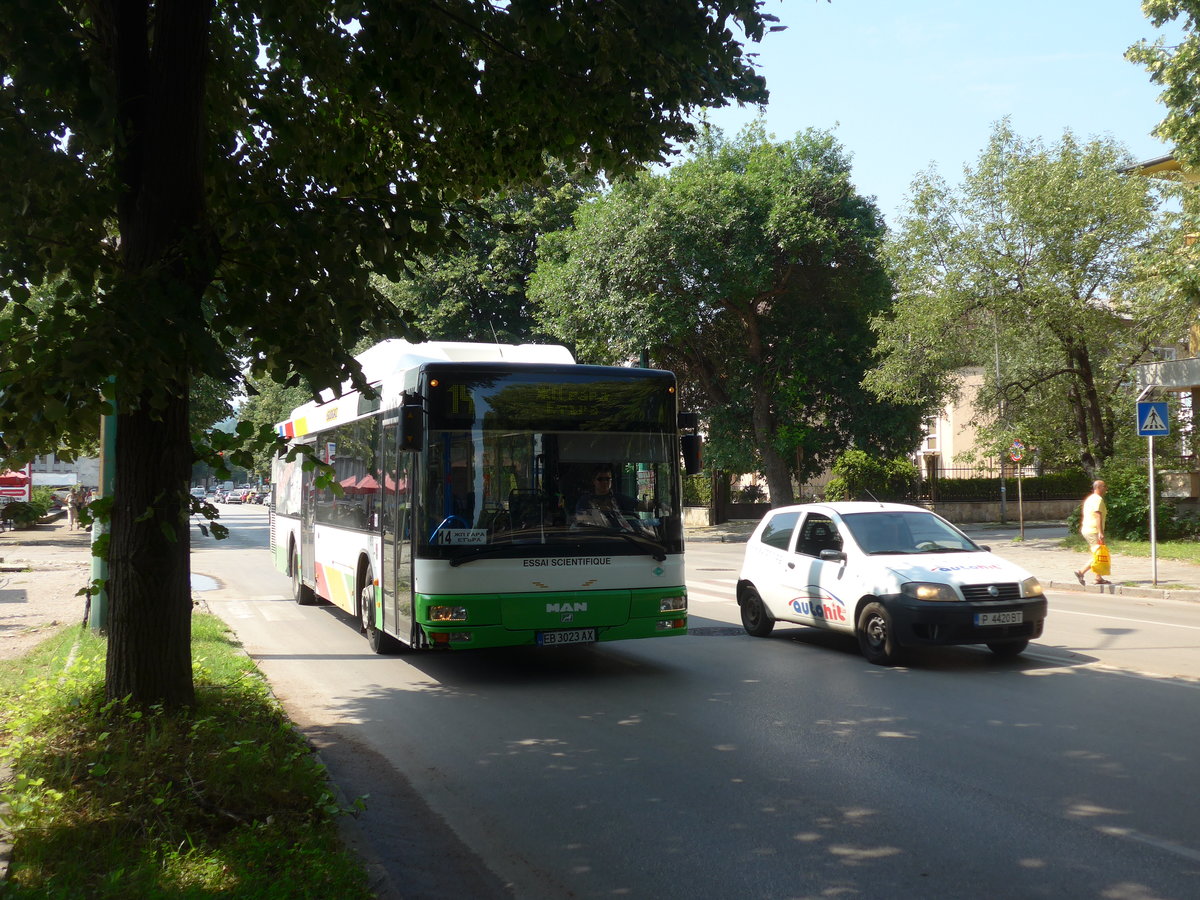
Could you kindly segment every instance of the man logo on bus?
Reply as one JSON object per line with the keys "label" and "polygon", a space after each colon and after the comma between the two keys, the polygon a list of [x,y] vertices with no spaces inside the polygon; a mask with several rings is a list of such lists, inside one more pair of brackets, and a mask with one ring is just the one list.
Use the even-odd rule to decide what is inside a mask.
{"label": "man logo on bus", "polygon": [[587,602],[567,602],[563,603],[548,603],[546,606],[546,613],[559,613],[586,612],[588,608]]}

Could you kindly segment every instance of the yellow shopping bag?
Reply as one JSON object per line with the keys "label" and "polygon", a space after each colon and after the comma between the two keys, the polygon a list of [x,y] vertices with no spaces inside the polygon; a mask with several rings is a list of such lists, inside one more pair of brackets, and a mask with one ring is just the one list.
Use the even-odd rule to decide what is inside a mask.
{"label": "yellow shopping bag", "polygon": [[1106,576],[1110,574],[1111,570],[1111,559],[1109,551],[1105,544],[1098,544],[1093,552],[1091,567],[1092,573],[1097,576]]}

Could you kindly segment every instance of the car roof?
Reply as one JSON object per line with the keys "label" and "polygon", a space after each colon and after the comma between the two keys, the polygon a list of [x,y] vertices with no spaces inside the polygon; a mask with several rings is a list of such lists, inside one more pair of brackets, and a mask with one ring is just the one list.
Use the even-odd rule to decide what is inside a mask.
{"label": "car roof", "polygon": [[914,512],[932,514],[928,509],[907,504],[870,501],[839,501],[835,502],[801,504],[771,509],[768,516],[783,512],[831,512],[842,515],[872,512]]}

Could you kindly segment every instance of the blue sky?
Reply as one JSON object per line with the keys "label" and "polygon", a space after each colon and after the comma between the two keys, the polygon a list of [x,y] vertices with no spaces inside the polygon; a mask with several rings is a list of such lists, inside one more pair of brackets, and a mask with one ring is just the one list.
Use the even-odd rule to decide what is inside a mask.
{"label": "blue sky", "polygon": [[[959,182],[963,165],[975,164],[997,120],[1009,115],[1016,133],[1054,143],[1068,127],[1079,138],[1106,136],[1120,140],[1138,161],[1168,154],[1171,148],[1149,134],[1165,114],[1145,70],[1123,59],[1124,50],[1141,38],[1156,39],[1160,34],[1142,14],[1138,0],[962,0],[767,0],[765,10],[779,17],[788,30],[768,35],[756,48],[772,96],[765,114],[768,130],[781,141],[810,126],[832,131],[852,157],[854,179],[860,193],[875,196],[889,223],[895,223],[913,176],[933,164],[952,185]],[[756,116],[756,109],[712,110],[710,119],[731,134]]]}

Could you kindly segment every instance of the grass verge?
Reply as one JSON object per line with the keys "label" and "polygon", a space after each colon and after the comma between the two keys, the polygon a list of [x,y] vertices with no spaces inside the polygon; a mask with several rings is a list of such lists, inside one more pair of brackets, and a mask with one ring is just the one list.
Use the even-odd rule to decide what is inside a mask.
{"label": "grass verge", "polygon": [[[1157,541],[1157,558],[1200,564],[1200,542],[1189,540]],[[1117,540],[1107,542],[1111,553],[1121,555],[1149,558],[1151,554],[1149,541],[1135,541]],[[1063,539],[1063,546],[1067,548],[1087,552],[1087,544],[1080,535],[1074,534]]]}
{"label": "grass verge", "polygon": [[104,699],[104,639],[73,626],[48,639],[24,658],[0,663],[0,756],[13,772],[0,797],[10,807],[3,820],[14,845],[8,883],[0,883],[0,895],[7,898],[370,898],[365,871],[340,841],[335,818],[343,813],[330,790],[324,770],[289,723],[251,660],[238,650],[223,622],[208,614],[193,618],[193,661],[197,704],[187,711],[142,710]]}

